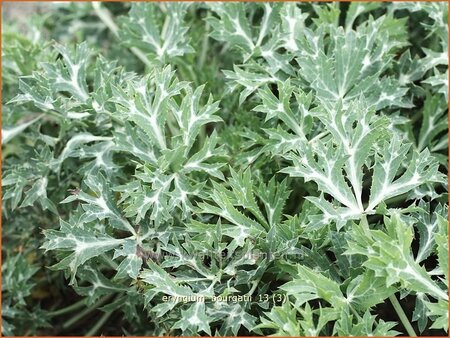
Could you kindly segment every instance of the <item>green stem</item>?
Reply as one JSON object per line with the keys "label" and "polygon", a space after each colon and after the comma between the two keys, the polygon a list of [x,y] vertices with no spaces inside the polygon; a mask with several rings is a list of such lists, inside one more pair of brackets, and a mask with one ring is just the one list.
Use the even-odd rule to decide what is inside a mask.
{"label": "green stem", "polygon": [[396,295],[390,295],[389,298],[396,312],[407,332],[409,336],[413,337],[417,337],[417,335],[414,330],[407,317],[400,304],[395,296]]}
{"label": "green stem", "polygon": [[101,257],[113,270],[117,270],[118,268],[118,264],[115,262],[109,257],[105,254],[102,254]]}
{"label": "green stem", "polygon": [[[164,14],[166,15],[164,21],[163,26],[161,32],[161,36],[164,37],[166,36],[168,27],[169,27],[170,21],[170,17],[171,16],[167,15],[167,10],[163,10]],[[161,6],[161,9],[165,9],[164,6]],[[164,47],[163,48],[164,50]]]}
{"label": "green stem", "polygon": [[[208,22],[209,21],[206,21],[205,28],[205,32],[204,37],[202,42],[202,46],[200,56],[198,60],[198,68],[201,70],[206,60],[207,53],[208,49],[209,35],[210,26]],[[208,14],[208,18],[210,15],[211,14]]]}
{"label": "green stem", "polygon": [[84,305],[85,307],[85,300],[84,298],[71,305],[49,313],[50,316],[59,316],[73,311],[83,307]]}
{"label": "green stem", "polygon": [[248,296],[252,296],[258,285],[261,280],[261,277],[259,278],[258,279],[253,281],[252,284],[253,284],[251,288],[247,294]]}
{"label": "green stem", "polygon": [[[114,21],[111,14],[108,9],[101,7],[101,3],[97,1],[91,3],[96,14],[99,18],[111,31],[116,37],[119,37],[119,28]],[[148,59],[144,53],[137,47],[130,47],[130,51],[143,62],[146,66],[151,67],[152,63]]]}
{"label": "green stem", "polygon": [[105,312],[102,316],[97,322],[85,335],[86,337],[96,336],[98,331],[99,331],[111,315],[113,312],[111,311],[109,312]]}
{"label": "green stem", "polygon": [[67,321],[62,325],[62,329],[65,330],[72,327],[74,325],[81,319],[89,314],[107,302],[112,296],[113,295],[109,295],[102,298],[91,306],[73,317]]}
{"label": "green stem", "polygon": [[317,135],[310,140],[309,139],[308,143],[312,143],[316,141],[329,134],[329,131],[326,131],[322,132]]}
{"label": "green stem", "polygon": [[361,217],[361,224],[366,228],[370,227],[369,226],[368,223],[367,216],[366,214],[362,214]]}
{"label": "green stem", "polygon": [[352,313],[359,319],[361,319],[361,317],[358,313],[353,307],[349,305],[349,307]]}

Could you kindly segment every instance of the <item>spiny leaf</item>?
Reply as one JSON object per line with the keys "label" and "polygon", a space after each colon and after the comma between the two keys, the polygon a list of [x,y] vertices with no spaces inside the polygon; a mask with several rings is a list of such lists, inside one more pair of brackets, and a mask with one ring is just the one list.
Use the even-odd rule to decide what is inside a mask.
{"label": "spiny leaf", "polygon": [[44,234],[47,240],[41,247],[47,251],[57,249],[70,254],[56,264],[51,267],[55,269],[61,269],[68,268],[72,274],[70,283],[74,284],[78,267],[82,265],[89,260],[113,249],[123,243],[123,239],[117,239],[104,234],[97,233],[93,230],[86,227],[82,228],[71,224],[61,220],[60,225],[60,230],[45,230]]}
{"label": "spiny leaf", "polygon": [[168,59],[190,53],[194,51],[189,42],[188,27],[184,21],[185,14],[191,4],[181,3],[147,4],[133,3],[128,16],[122,20],[122,30],[120,30],[121,40],[128,46],[137,47],[146,52],[151,52],[158,61],[164,62]]}

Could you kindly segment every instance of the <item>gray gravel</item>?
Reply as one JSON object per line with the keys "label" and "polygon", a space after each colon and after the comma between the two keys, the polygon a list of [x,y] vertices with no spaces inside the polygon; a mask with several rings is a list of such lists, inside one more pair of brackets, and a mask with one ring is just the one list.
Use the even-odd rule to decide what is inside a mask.
{"label": "gray gravel", "polygon": [[3,2],[3,0],[1,4],[2,8],[2,19],[7,21],[16,23],[20,24],[26,22],[32,14],[41,12],[45,11],[46,7],[48,7],[49,3],[39,2],[7,2],[9,1]]}

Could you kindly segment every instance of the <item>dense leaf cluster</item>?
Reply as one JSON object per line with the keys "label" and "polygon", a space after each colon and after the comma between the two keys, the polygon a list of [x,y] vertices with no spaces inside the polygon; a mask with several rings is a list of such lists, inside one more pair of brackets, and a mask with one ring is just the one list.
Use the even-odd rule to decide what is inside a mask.
{"label": "dense leaf cluster", "polygon": [[445,334],[448,329],[448,196],[447,191],[448,11],[446,3],[287,3],[86,3],[58,4],[23,28],[6,21],[2,38],[2,130],[3,168],[2,333],[6,335],[53,334],[174,335],[381,336],[403,334]]}

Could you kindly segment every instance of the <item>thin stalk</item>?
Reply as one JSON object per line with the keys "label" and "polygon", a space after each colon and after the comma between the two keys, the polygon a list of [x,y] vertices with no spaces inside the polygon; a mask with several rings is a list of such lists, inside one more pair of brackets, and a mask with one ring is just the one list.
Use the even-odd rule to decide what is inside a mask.
{"label": "thin stalk", "polygon": [[112,295],[109,295],[102,298],[91,306],[73,317],[67,321],[62,325],[62,329],[65,330],[72,327],[74,325],[81,319],[89,314],[104,304],[110,299]]}
{"label": "thin stalk", "polygon": [[396,312],[407,332],[409,336],[413,337],[417,337],[417,335],[414,330],[406,315],[397,299],[394,294],[388,297],[389,298]]}
{"label": "thin stalk", "polygon": [[361,317],[355,309],[350,305],[349,306],[349,307],[352,313],[359,319],[361,319]]}
{"label": "thin stalk", "polygon": [[102,316],[97,322],[85,335],[85,336],[89,337],[96,336],[98,332],[109,318],[113,312],[111,311],[109,312],[105,312]]}
{"label": "thin stalk", "polygon": [[361,223],[365,228],[369,228],[367,217],[367,215],[366,214],[362,214],[361,217]]}
{"label": "thin stalk", "polygon": [[207,134],[206,131],[206,126],[204,125],[202,125],[199,132],[198,137],[200,149],[203,146],[206,139]]}
{"label": "thin stalk", "polygon": [[105,254],[102,254],[101,257],[112,269],[117,270],[118,268],[118,264],[115,262],[109,257]]}
{"label": "thin stalk", "polygon": [[119,29],[118,27],[113,20],[112,17],[111,13],[106,8],[102,8],[100,2],[92,2],[92,5],[94,10],[96,14],[105,25],[111,30],[113,34],[117,37],[119,36]]}
{"label": "thin stalk", "polygon": [[323,131],[325,132],[322,132],[317,135],[307,142],[312,143],[318,140],[319,139],[320,139],[330,133],[327,131]]}
{"label": "thin stalk", "polygon": [[53,317],[55,316],[59,316],[76,310],[85,306],[85,300],[84,298],[69,306],[50,312],[49,315]]}
{"label": "thin stalk", "polygon": [[[167,10],[162,11],[166,14],[166,16],[163,25],[162,29],[161,34],[162,37],[166,37],[167,31],[168,27],[169,28],[170,21],[170,17],[171,16],[167,15]],[[161,6],[162,9],[165,6]]]}
{"label": "thin stalk", "polygon": [[[108,9],[101,7],[101,3],[97,1],[92,3],[93,8],[96,14],[99,18],[111,31],[116,37],[119,37],[119,29],[118,27],[112,18],[112,16]],[[130,50],[135,56],[141,60],[146,66],[150,67],[153,65],[150,61],[146,56],[139,48],[135,47],[131,47]]]}
{"label": "thin stalk", "polygon": [[[201,70],[206,60],[207,53],[209,45],[209,35],[210,25],[208,21],[204,21],[206,22],[205,27],[205,33],[203,38],[201,51],[200,56],[198,60],[198,66]],[[210,16],[208,13],[208,17]]]}
{"label": "thin stalk", "polygon": [[251,283],[253,284],[251,288],[247,294],[248,296],[252,296],[258,285],[261,280],[261,277]]}

